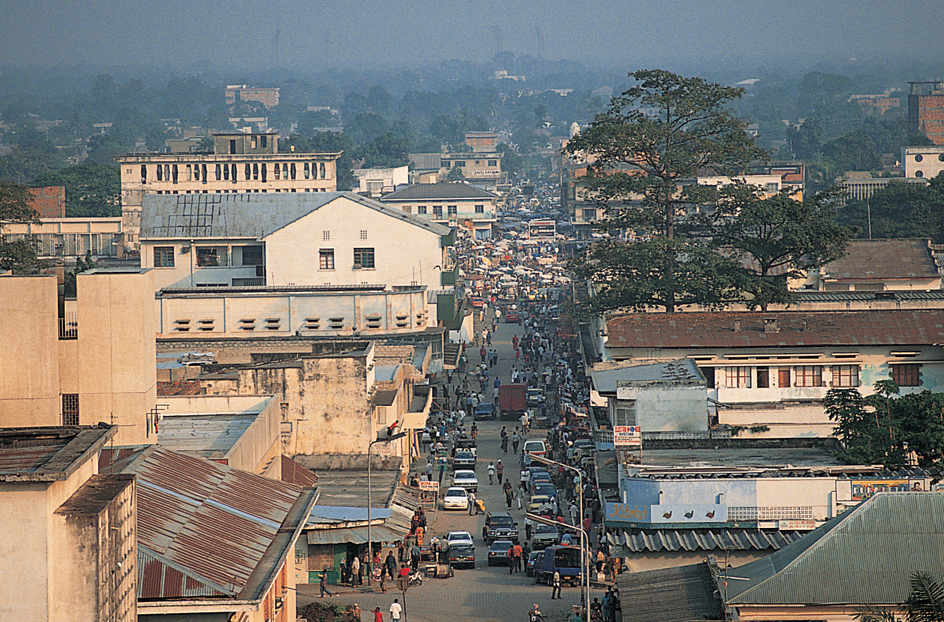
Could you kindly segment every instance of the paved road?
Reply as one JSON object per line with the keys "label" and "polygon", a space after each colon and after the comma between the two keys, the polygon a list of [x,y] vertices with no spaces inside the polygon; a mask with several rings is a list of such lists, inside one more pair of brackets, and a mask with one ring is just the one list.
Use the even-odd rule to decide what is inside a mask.
{"label": "paved road", "polygon": [[[439,536],[453,530],[467,530],[476,538],[476,569],[456,569],[454,577],[447,579],[427,579],[423,585],[410,588],[406,595],[406,622],[458,621],[507,622],[527,622],[527,612],[533,603],[537,603],[548,621],[564,620],[572,605],[580,603],[580,588],[563,587],[563,600],[550,600],[550,587],[535,584],[525,573],[510,574],[505,566],[487,567],[487,548],[481,536],[485,515],[469,516],[467,512],[450,512],[436,511],[433,517],[430,533]],[[477,457],[476,472],[480,483],[479,498],[483,499],[488,510],[506,510],[505,501],[499,483],[489,485],[486,470],[487,462],[502,460],[513,484],[518,485],[519,459],[511,453],[510,442],[507,455],[501,452],[499,437],[501,426],[506,425],[513,431],[515,423],[496,421],[478,422]],[[344,593],[324,600],[341,604],[358,602],[365,621],[373,622],[368,614],[376,606],[380,607],[385,620],[389,620],[389,605],[397,596],[403,604],[403,594],[389,587],[387,593]],[[498,369],[503,383],[510,382],[510,373],[515,360],[512,344],[512,335],[524,333],[519,325],[500,323],[491,344],[499,354]],[[299,586],[298,597],[300,606],[317,599],[318,585]],[[518,523],[524,543],[524,512],[513,503],[512,515]],[[478,348],[469,347],[470,364],[479,363]],[[543,438],[545,430],[531,432],[529,438]]]}

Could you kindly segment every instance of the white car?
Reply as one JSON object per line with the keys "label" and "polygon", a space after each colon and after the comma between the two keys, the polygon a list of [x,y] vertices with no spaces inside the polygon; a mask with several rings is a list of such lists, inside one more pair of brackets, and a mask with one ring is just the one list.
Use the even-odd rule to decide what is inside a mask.
{"label": "white car", "polygon": [[545,456],[547,453],[547,448],[545,442],[542,440],[527,440],[523,447],[523,453],[528,454],[533,454],[541,456]]}
{"label": "white car", "polygon": [[466,531],[451,531],[445,537],[446,547],[458,544],[466,544],[474,547],[474,542],[470,533]]}
{"label": "white car", "polygon": [[452,487],[447,489],[442,498],[442,505],[444,510],[456,509],[459,510],[468,510],[469,504],[468,494],[464,488],[460,487]]}
{"label": "white car", "polygon": [[478,481],[475,472],[471,470],[456,470],[453,476],[453,487],[461,487],[470,492],[477,492],[478,486]]}

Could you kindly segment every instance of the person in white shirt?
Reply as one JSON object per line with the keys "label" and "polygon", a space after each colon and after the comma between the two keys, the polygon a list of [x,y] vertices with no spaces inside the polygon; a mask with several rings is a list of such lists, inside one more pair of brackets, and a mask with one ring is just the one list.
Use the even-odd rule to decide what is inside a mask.
{"label": "person in white shirt", "polygon": [[398,603],[398,599],[395,598],[389,609],[391,616],[391,621],[398,622],[400,618],[402,610],[402,606]]}

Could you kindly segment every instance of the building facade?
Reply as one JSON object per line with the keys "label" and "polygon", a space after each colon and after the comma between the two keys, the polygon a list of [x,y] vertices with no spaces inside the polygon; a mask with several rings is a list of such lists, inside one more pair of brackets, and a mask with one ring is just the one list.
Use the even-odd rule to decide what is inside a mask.
{"label": "building facade", "polygon": [[935,145],[944,145],[944,83],[933,81],[923,81],[921,82],[910,82],[910,91],[908,97],[908,128],[909,134],[924,134]]}
{"label": "building facade", "polygon": [[240,85],[227,85],[225,92],[225,102],[228,107],[234,107],[240,103],[258,103],[270,109],[278,105],[280,98],[280,89],[277,87],[253,87],[244,84]]}
{"label": "building facade", "polygon": [[415,184],[383,196],[379,201],[405,213],[443,225],[447,225],[472,232],[476,238],[486,238],[494,236],[497,219],[497,195],[467,183],[449,183]]}
{"label": "building facade", "polygon": [[280,153],[278,149],[278,135],[273,133],[250,134],[240,133],[214,134],[214,154],[129,154],[115,158],[120,167],[123,228],[126,248],[138,250],[142,203],[145,196],[164,195],[258,193],[294,193],[333,192],[337,190],[337,176],[336,163],[339,153]]}
{"label": "building facade", "polygon": [[[920,179],[931,180],[944,171],[944,145],[940,146],[908,146],[902,147],[901,164],[906,180],[913,179]],[[942,124],[944,124],[944,108],[942,108]]]}
{"label": "building facade", "polygon": [[38,257],[45,259],[68,257],[83,257],[90,252],[93,258],[110,257],[124,257],[123,232],[122,228],[123,220],[120,216],[111,218],[43,218],[37,223],[0,223],[0,231],[6,240],[31,239],[37,246]]}

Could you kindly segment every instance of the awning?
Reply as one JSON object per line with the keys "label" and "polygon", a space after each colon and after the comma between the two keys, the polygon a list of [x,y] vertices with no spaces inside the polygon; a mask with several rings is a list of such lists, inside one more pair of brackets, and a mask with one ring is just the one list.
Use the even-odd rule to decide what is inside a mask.
{"label": "awning", "polygon": [[[380,542],[389,543],[403,540],[410,532],[412,512],[399,505],[394,505],[388,510],[381,508],[377,509],[378,514],[389,512],[389,516],[382,525],[371,525],[370,534],[372,542]],[[367,544],[367,524],[353,527],[307,529],[307,541],[309,545]],[[374,518],[372,509],[372,520]]]}

